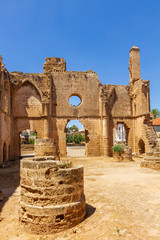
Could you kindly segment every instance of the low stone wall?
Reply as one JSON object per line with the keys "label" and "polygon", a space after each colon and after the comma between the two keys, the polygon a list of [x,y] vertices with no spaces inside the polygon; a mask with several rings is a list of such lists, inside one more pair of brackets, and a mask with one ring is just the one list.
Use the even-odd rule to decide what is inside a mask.
{"label": "low stone wall", "polygon": [[63,163],[54,160],[54,157],[48,157],[37,157],[25,159],[21,160],[21,189],[20,212],[20,222],[24,229],[31,232],[38,234],[49,234],[58,232],[69,228],[74,226],[83,220],[85,213],[84,181],[83,176],[83,166],[71,167],[68,166],[68,163]]}
{"label": "low stone wall", "polygon": [[141,162],[141,167],[152,168],[150,169],[160,170],[160,152],[148,152],[145,157]]}

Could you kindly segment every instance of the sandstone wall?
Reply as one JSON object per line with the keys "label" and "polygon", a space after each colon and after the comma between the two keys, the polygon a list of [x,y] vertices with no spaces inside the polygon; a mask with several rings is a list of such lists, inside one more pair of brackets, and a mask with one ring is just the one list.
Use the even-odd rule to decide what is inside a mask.
{"label": "sandstone wall", "polygon": [[[97,74],[93,72],[70,72],[66,71],[68,72],[56,72],[52,73],[53,82],[54,86],[55,94],[53,94],[57,96],[52,97],[52,104],[54,109],[54,101],[56,101],[56,117],[68,117],[72,118],[81,117],[88,117],[99,116],[99,88],[100,82],[99,82]],[[79,106],[75,107],[71,106],[69,102],[69,98],[74,94],[80,97],[82,102]]]}
{"label": "sandstone wall", "polygon": [[13,116],[16,117],[41,117],[42,115],[42,106],[41,99],[40,95],[36,89],[31,83],[27,82],[25,82],[15,93],[13,99]]}
{"label": "sandstone wall", "polygon": [[[20,152],[19,139],[19,133],[23,130],[30,129],[38,132],[38,138],[45,138],[43,139],[53,138],[59,148],[61,156],[66,156],[66,137],[65,128],[69,120],[76,119],[80,120],[82,124],[84,124],[87,141],[86,146],[86,156],[106,156],[111,154],[111,148],[113,144],[113,131],[118,123],[125,123],[128,133],[127,140],[133,151],[138,153],[139,149],[138,145],[139,139],[143,139],[147,150],[154,145],[155,139],[152,128],[150,119],[146,124],[145,116],[150,112],[150,104],[149,81],[141,80],[140,69],[140,65],[139,48],[134,46],[130,51],[130,56],[129,63],[130,81],[128,86],[114,85],[102,85],[100,82],[96,73],[90,70],[85,72],[71,71],[66,71],[66,61],[62,58],[46,58],[44,65],[44,73],[31,73],[13,72],[9,74],[5,68],[1,57],[0,60],[0,121],[1,125],[0,136],[1,143],[0,160],[2,163],[3,147],[4,143],[11,152],[6,154],[12,158],[17,158]],[[76,107],[70,105],[69,98],[74,95],[80,97],[81,101],[80,105]]]}
{"label": "sandstone wall", "polygon": [[11,88],[9,80],[9,74],[7,70],[6,70],[2,61],[2,57],[0,55],[0,164],[3,162],[8,161],[12,156],[11,148],[12,142],[11,136],[12,126],[11,107]]}

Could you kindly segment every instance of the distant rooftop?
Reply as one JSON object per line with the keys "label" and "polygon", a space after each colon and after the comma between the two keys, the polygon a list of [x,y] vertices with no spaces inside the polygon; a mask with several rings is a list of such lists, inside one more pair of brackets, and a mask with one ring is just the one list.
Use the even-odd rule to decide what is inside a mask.
{"label": "distant rooftop", "polygon": [[160,117],[157,118],[153,120],[153,125],[160,125]]}

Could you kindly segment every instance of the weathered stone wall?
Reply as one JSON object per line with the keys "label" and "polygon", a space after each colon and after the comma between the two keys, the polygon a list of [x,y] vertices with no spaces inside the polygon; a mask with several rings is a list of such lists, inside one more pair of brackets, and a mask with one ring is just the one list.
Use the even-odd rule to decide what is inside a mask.
{"label": "weathered stone wall", "polygon": [[129,86],[113,85],[104,85],[100,88],[102,88],[103,96],[103,98],[106,103],[106,114],[111,114],[113,118],[114,117],[119,117],[117,116],[123,117],[130,116],[132,115],[131,102],[129,91],[130,90]]}
{"label": "weathered stone wall", "polygon": [[54,161],[54,157],[38,157],[31,159],[23,159],[21,162],[21,194],[20,207],[21,205],[20,214],[20,222],[25,230],[39,234],[49,234],[61,231],[72,227],[81,222],[85,215],[85,205],[84,188],[83,171],[83,167],[81,166],[66,168],[59,162]]}
{"label": "weathered stone wall", "polygon": [[[139,48],[133,47],[130,51],[130,58],[129,63],[130,81],[128,86],[114,85],[102,85],[100,82],[96,73],[90,70],[85,72],[71,71],[66,71],[66,64],[64,58],[46,58],[44,65],[44,73],[31,73],[13,72],[9,74],[5,68],[1,57],[0,62],[0,122],[1,120],[0,139],[2,143],[0,147],[0,160],[2,163],[3,147],[4,142],[10,150],[10,158],[17,158],[20,152],[19,139],[19,133],[23,130],[30,129],[38,132],[38,138],[48,139],[53,138],[59,149],[61,156],[66,156],[66,137],[65,128],[69,120],[76,119],[80,120],[82,124],[84,124],[87,141],[86,146],[86,156],[104,156],[111,155],[111,148],[113,144],[113,132],[118,122],[126,124],[127,133],[127,140],[133,151],[139,153],[139,148],[138,143],[141,138],[143,140],[147,150],[154,144],[155,138],[152,129],[152,125],[150,119],[146,124],[145,119],[150,110],[150,104],[149,81],[141,80],[140,69],[140,65]],[[81,97],[81,104],[76,107],[70,105],[69,98],[73,95]]]}
{"label": "weathered stone wall", "polygon": [[[72,118],[81,117],[88,117],[99,116],[99,90],[100,82],[98,79],[98,75],[93,72],[70,72],[66,71],[68,72],[53,72],[52,74],[53,82],[55,89],[56,93],[56,99],[51,99],[53,100],[51,101],[56,100],[56,117],[68,117]],[[74,107],[70,105],[69,100],[70,96],[71,96],[74,94],[80,97],[82,101],[80,105],[78,107]],[[54,109],[54,104],[53,107]]]}
{"label": "weathered stone wall", "polygon": [[[12,158],[10,146],[12,142],[11,135],[11,118],[4,113],[1,113],[0,116],[0,132],[1,130],[0,139],[0,143],[1,141],[0,148],[0,163],[7,161]],[[5,151],[5,155],[4,153]]]}
{"label": "weathered stone wall", "polygon": [[31,83],[27,82],[25,82],[16,92],[13,98],[13,116],[16,117],[41,117],[42,115],[42,106],[41,99],[40,95],[36,89]]}
{"label": "weathered stone wall", "polygon": [[12,142],[11,133],[12,127],[11,108],[11,88],[9,80],[9,74],[7,70],[6,70],[2,61],[3,60],[1,56],[0,57],[0,163],[7,161],[12,158],[11,146]]}

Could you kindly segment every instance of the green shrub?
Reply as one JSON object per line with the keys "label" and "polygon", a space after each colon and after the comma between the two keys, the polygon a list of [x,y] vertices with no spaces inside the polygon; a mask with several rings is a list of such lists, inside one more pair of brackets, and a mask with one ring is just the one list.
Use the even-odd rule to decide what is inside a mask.
{"label": "green shrub", "polygon": [[37,133],[35,132],[31,132],[30,135],[35,136],[37,136]]}
{"label": "green shrub", "polygon": [[34,144],[35,142],[35,140],[31,138],[30,140],[29,138],[29,144]]}
{"label": "green shrub", "polygon": [[115,144],[117,145],[113,145],[111,149],[112,149],[113,152],[121,154],[122,152],[123,154],[123,150],[124,146],[119,144]]}

